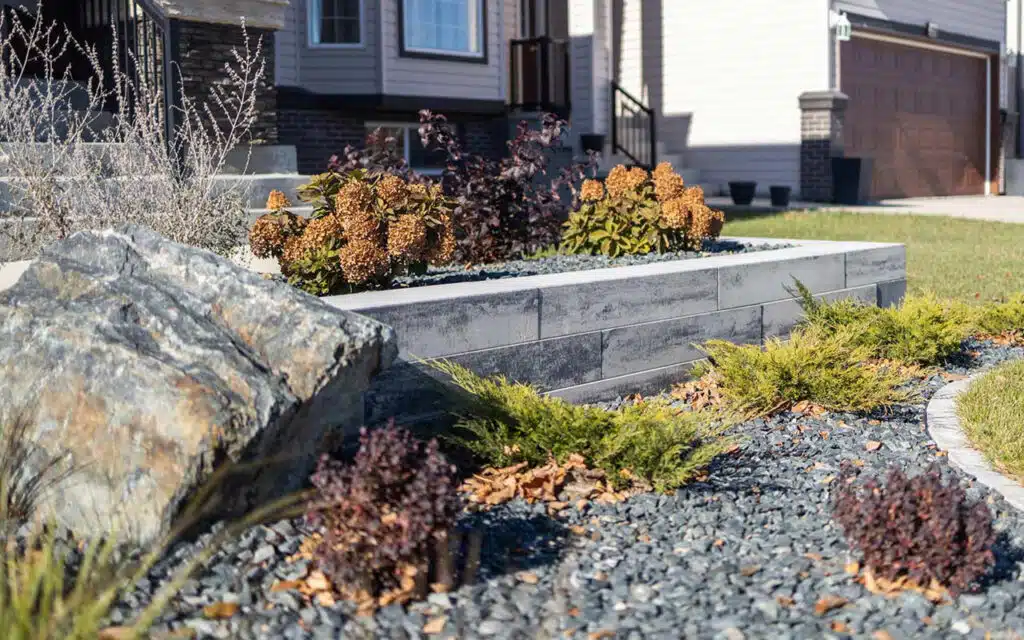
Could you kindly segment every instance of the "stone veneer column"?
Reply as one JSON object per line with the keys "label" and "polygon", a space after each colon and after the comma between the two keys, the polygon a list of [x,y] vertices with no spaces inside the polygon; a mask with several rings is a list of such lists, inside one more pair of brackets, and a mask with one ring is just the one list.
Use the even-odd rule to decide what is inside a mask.
{"label": "stone veneer column", "polygon": [[283,28],[289,0],[155,0],[158,7],[172,22],[172,31],[177,33],[177,58],[186,94],[197,100],[205,100],[209,95],[209,86],[225,82],[224,64],[236,65],[232,50],[245,51],[241,25],[244,20],[252,48],[262,37],[262,53],[265,64],[264,83],[257,96],[257,120],[251,130],[252,143],[274,144],[278,141],[277,106],[274,71],[275,57],[273,31]]}
{"label": "stone veneer column", "polygon": [[[208,99],[211,86],[225,83],[228,79],[225,72],[226,64],[238,69],[234,52],[244,55],[245,42],[240,24],[218,24],[188,20],[178,22],[178,59],[180,66],[183,90],[190,98],[200,101]],[[273,30],[246,25],[245,32],[248,36],[250,51],[254,53],[259,42],[264,65],[264,77],[256,99],[257,118],[250,130],[251,144],[276,144],[278,140],[277,104],[274,71],[274,39]],[[219,115],[215,106],[214,113]]]}
{"label": "stone veneer column", "polygon": [[801,111],[800,182],[800,200],[830,202],[833,198],[832,158],[843,156],[843,141],[844,113],[849,99],[846,95],[836,90],[805,92],[798,97]]}

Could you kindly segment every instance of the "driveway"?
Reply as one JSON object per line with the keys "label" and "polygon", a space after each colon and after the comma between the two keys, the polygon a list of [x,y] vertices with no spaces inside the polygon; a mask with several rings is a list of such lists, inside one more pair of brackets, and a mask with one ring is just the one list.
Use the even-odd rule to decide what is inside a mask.
{"label": "driveway", "polygon": [[[1013,223],[1024,223],[1024,196],[958,196],[960,197],[915,198],[884,200],[870,205],[852,206],[842,206],[794,201],[787,210],[845,211],[867,213],[933,215]],[[770,211],[770,202],[766,199],[756,199],[749,208],[734,207],[728,197],[710,197],[706,199],[710,206],[736,212],[745,210]]]}

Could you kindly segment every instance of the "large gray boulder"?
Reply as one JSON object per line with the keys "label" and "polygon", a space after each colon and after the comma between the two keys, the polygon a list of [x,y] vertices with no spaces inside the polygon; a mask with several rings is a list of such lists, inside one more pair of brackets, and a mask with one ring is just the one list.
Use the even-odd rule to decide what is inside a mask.
{"label": "large gray boulder", "polygon": [[248,471],[227,476],[210,503],[213,517],[232,517],[299,488],[311,473],[325,436],[356,432],[362,421],[362,394],[376,373],[389,365],[397,354],[392,329],[368,318],[336,309],[284,284],[273,282],[206,251],[173,243],[144,228],[130,227],[122,231],[80,232],[49,247],[12,288],[0,293],[0,418],[26,409],[35,419],[31,437],[41,458],[63,455],[76,472],[42,500],[36,516],[52,516],[75,532],[114,531],[121,540],[145,544],[165,534],[181,522],[181,512],[201,485],[225,462],[254,463]]}

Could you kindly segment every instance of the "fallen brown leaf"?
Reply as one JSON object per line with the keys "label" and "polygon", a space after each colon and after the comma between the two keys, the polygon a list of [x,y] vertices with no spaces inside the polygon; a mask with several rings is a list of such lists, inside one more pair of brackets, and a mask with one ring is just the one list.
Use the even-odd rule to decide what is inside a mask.
{"label": "fallen brown leaf", "polygon": [[211,619],[226,619],[235,615],[240,608],[238,603],[226,602],[221,601],[208,605],[203,608],[203,613],[206,618]]}
{"label": "fallen brown leaf", "polygon": [[833,621],[830,626],[831,630],[837,633],[843,633],[845,634],[850,632],[850,628],[844,623],[840,621]]}
{"label": "fallen brown leaf", "polygon": [[858,562],[850,562],[845,565],[844,569],[847,574],[852,575],[857,575],[860,571],[860,566]]}
{"label": "fallen brown leaf", "polygon": [[867,441],[864,446],[865,450],[872,452],[876,451],[880,449],[882,445],[882,443],[878,441]]}
{"label": "fallen brown leaf", "polygon": [[440,634],[443,630],[448,620],[448,617],[444,615],[440,615],[429,620],[423,626],[422,630],[425,634],[432,635]]}
{"label": "fallen brown leaf", "polygon": [[826,595],[817,601],[814,609],[816,614],[820,616],[825,614],[835,609],[845,606],[848,602],[848,600],[842,597],[831,595]]}
{"label": "fallen brown leaf", "polygon": [[307,587],[314,591],[325,591],[330,589],[331,585],[325,574],[320,571],[313,571],[306,580]]}
{"label": "fallen brown leaf", "polygon": [[527,584],[534,585],[539,582],[539,578],[535,573],[523,571],[516,574],[516,578],[520,581]]}
{"label": "fallen brown leaf", "polygon": [[884,630],[878,630],[873,633],[872,636],[875,640],[894,640],[890,633]]}
{"label": "fallen brown leaf", "polygon": [[284,581],[278,581],[271,586],[271,592],[278,592],[292,590],[297,590],[303,585],[303,581],[299,580],[288,580]]}
{"label": "fallen brown leaf", "polygon": [[599,630],[588,634],[588,640],[600,640],[606,638],[610,638],[615,637],[615,632],[610,630]]}
{"label": "fallen brown leaf", "polygon": [[762,568],[758,565],[748,565],[740,568],[740,572],[742,576],[746,577],[750,577],[758,573]]}
{"label": "fallen brown leaf", "polygon": [[791,607],[795,605],[795,600],[788,596],[776,596],[776,602],[782,606],[787,607]]}
{"label": "fallen brown leaf", "polygon": [[804,553],[804,557],[819,562],[823,560],[823,556],[820,554],[812,552]]}

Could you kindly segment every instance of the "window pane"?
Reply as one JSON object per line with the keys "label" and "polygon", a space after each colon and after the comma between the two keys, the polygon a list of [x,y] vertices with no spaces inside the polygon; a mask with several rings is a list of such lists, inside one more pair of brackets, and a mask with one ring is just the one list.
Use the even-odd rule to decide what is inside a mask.
{"label": "window pane", "polygon": [[404,31],[406,47],[413,50],[444,51],[456,53],[480,53],[482,46],[482,33],[480,28],[481,6],[482,0],[404,0]]}
{"label": "window pane", "polygon": [[410,142],[409,163],[412,168],[421,170],[426,169],[443,169],[446,167],[447,159],[446,153],[440,150],[427,150],[423,147],[419,136],[417,127],[410,127]]}
{"label": "window pane", "polygon": [[398,127],[380,127],[370,124],[366,124],[366,132],[368,135],[380,128],[383,137],[394,137],[393,144],[396,151],[400,156],[405,157],[404,128]]}
{"label": "window pane", "polygon": [[319,42],[333,44],[358,44],[360,40],[360,0],[311,0],[319,3],[319,17],[320,25]]}

